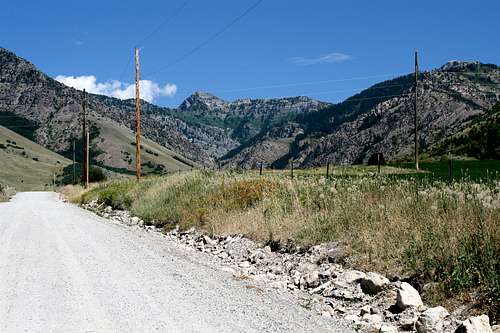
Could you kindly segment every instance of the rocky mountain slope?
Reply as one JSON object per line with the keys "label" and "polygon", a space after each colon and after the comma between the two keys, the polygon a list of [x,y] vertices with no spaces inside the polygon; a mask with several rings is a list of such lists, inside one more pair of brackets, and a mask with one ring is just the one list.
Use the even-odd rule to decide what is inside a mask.
{"label": "rocky mountain slope", "polygon": [[[413,147],[413,96],[414,92],[413,75],[407,75],[377,84],[349,98],[344,102],[330,106],[316,112],[302,114],[262,132],[222,158],[223,164],[244,167],[252,167],[261,162],[276,167],[285,167],[293,159],[298,166],[307,166],[323,165],[327,163],[348,164],[366,162],[371,154],[381,152],[387,158],[398,158],[411,154]],[[500,99],[500,68],[495,65],[488,65],[475,62],[451,62],[440,68],[420,75],[418,93],[419,143],[422,150],[436,144],[448,136],[461,131],[486,112]]]}
{"label": "rocky mountain slope", "polygon": [[[215,159],[234,149],[277,121],[292,116],[318,110],[328,105],[305,97],[272,99],[225,101],[207,93],[197,92],[189,97],[177,108],[164,108],[142,101],[142,132],[144,136],[171,150],[173,154],[185,156],[189,168],[192,164],[190,160],[209,166],[215,166]],[[0,125],[5,125],[31,138],[49,149],[59,152],[68,152],[71,140],[80,137],[81,129],[80,123],[82,96],[81,92],[57,82],[38,70],[34,65],[5,49],[0,48]],[[130,130],[135,112],[135,100],[122,100],[99,95],[87,94],[87,110],[95,130],[92,138],[95,143],[102,142],[102,121],[111,122],[111,127],[126,129],[129,133],[124,135],[132,140],[133,134]],[[131,168],[119,153],[121,149],[114,149],[118,154],[108,154],[97,159],[113,169]],[[128,139],[121,141],[119,145],[126,148],[130,143]],[[164,163],[167,170],[171,169],[168,163]]]}
{"label": "rocky mountain slope", "polygon": [[[212,167],[219,164],[253,169],[263,162],[265,166],[284,167],[294,160],[296,166],[311,166],[329,163],[346,164],[366,162],[370,155],[377,152],[383,153],[386,159],[397,158],[411,154],[413,143],[413,107],[414,77],[410,74],[377,84],[334,106],[305,97],[226,101],[208,93],[197,92],[188,97],[178,108],[164,108],[142,101],[142,130],[145,137],[167,149],[165,154],[178,161],[183,161],[181,167],[188,168],[197,163]],[[81,92],[63,85],[37,70],[33,64],[0,47],[0,125],[18,127],[13,129],[54,151],[67,153],[72,138],[80,138]],[[449,136],[462,131],[493,106],[500,98],[500,68],[495,65],[454,61],[434,71],[421,73],[419,83],[419,129],[421,150],[427,150]],[[132,166],[120,152],[133,141],[132,125],[135,105],[133,101],[88,94],[87,105],[94,130],[92,138],[100,156],[97,161],[114,169],[131,170]],[[104,134],[111,132],[103,127],[104,122],[108,128],[119,128],[122,134],[112,153],[106,151]],[[166,170],[177,170],[180,166],[156,160],[151,166],[163,165]]]}
{"label": "rocky mountain slope", "polygon": [[[68,155],[72,140],[81,138],[82,92],[59,83],[38,70],[29,62],[4,49],[0,49],[0,124],[31,138],[48,149]],[[116,153],[103,159],[107,162],[102,166],[110,168],[120,168],[127,157],[121,156],[120,151],[128,151],[134,134],[130,131],[131,116],[135,109],[134,102],[130,100],[124,101],[103,96],[88,94],[86,100],[93,147],[107,140],[103,135],[103,123],[125,131],[121,137],[116,136],[108,141],[114,144]],[[143,132],[145,137],[159,142],[165,148],[170,148],[176,152],[182,152],[183,157],[178,153],[156,152],[165,156],[165,160],[157,161],[156,167],[171,169],[167,160],[187,161],[180,164],[185,168],[191,168],[192,163],[187,160],[192,157],[210,160],[210,158],[205,152],[191,142],[178,128],[189,127],[182,122],[164,115],[160,121],[146,115],[143,119]],[[91,155],[98,161],[104,158],[97,156],[102,152],[96,149]],[[126,163],[125,169],[132,170],[133,165]],[[178,170],[180,165],[175,165],[172,170]]]}

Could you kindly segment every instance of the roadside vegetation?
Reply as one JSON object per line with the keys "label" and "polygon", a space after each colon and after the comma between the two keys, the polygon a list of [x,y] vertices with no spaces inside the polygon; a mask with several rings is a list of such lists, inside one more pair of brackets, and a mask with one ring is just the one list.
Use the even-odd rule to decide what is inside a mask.
{"label": "roadside vegetation", "polygon": [[476,182],[464,179],[450,183],[406,174],[395,178],[393,168],[385,168],[391,172],[379,175],[368,168],[358,168],[354,175],[343,172],[328,179],[300,170],[292,180],[288,173],[269,172],[262,176],[255,172],[240,173],[227,171],[219,173],[195,171],[160,177],[147,178],[140,182],[133,180],[112,181],[98,185],[83,194],[78,189],[71,200],[87,202],[97,200],[118,209],[127,209],[147,222],[167,230],[177,225],[182,229],[199,228],[213,234],[242,234],[262,242],[293,240],[304,246],[333,241],[344,249],[346,264],[368,270],[376,270],[391,276],[406,277],[426,286],[422,291],[428,302],[437,303],[450,298],[460,300],[473,295],[490,303],[490,309],[498,306],[500,299],[500,185],[499,179]]}
{"label": "roadside vegetation", "polygon": [[0,184],[0,202],[5,202],[9,200],[15,193],[15,191],[13,188]]}

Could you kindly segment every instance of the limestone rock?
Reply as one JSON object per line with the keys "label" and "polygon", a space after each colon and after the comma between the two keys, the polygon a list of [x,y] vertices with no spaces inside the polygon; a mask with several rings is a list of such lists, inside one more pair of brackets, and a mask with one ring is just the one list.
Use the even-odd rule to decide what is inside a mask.
{"label": "limestone rock", "polygon": [[379,333],[396,333],[398,332],[397,328],[391,325],[385,324],[383,324],[380,328]]}
{"label": "limestone rock", "polygon": [[445,308],[441,306],[430,308],[421,314],[416,323],[415,326],[418,333],[437,333],[442,332],[443,328],[443,321],[449,314]]}
{"label": "limestone rock", "polygon": [[409,307],[414,307],[419,308],[423,307],[423,303],[419,294],[417,290],[415,289],[409,284],[403,281],[397,291],[397,306],[403,310]]}
{"label": "limestone rock", "polygon": [[462,324],[457,328],[456,333],[493,333],[493,331],[489,324],[489,317],[486,315],[482,315],[480,316],[472,317],[462,322]]}
{"label": "limestone rock", "polygon": [[379,274],[372,272],[368,272],[360,281],[361,287],[364,292],[371,295],[375,295],[381,291],[388,285],[390,281],[385,277]]}

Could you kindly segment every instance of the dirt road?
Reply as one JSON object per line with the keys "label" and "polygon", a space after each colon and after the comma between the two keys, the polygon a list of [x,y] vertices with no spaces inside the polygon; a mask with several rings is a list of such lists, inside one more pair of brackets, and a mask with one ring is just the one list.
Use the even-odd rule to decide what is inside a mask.
{"label": "dirt road", "polygon": [[331,319],[323,318],[299,306],[290,296],[248,287],[248,281],[240,281],[202,256],[168,241],[159,233],[148,232],[117,225],[70,204],[63,203],[55,193],[27,192],[17,194],[10,203],[0,203],[0,332],[236,332],[345,332]]}

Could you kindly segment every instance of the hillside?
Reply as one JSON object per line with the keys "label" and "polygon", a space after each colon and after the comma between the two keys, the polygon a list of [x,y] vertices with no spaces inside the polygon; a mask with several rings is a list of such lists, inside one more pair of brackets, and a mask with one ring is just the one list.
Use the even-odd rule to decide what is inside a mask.
{"label": "hillside", "polygon": [[[80,143],[78,151],[81,151],[81,112],[82,92],[66,86],[54,80],[38,70],[34,65],[10,52],[0,47],[0,124],[13,130],[49,149],[70,157],[72,139],[78,139]],[[135,106],[132,100],[121,100],[104,96],[87,94],[87,111],[90,121],[92,145],[97,148],[110,132],[111,128],[120,133],[119,137],[115,134],[112,149],[102,156],[98,156],[99,150],[93,150],[92,157],[98,162],[102,162],[102,166],[111,169],[122,167],[129,171],[133,171],[133,165],[123,164],[122,151],[129,151],[132,135],[131,131],[127,129],[130,125]],[[155,145],[158,155],[149,156],[145,150],[144,155],[145,162],[155,163],[154,168],[174,171],[191,168],[190,158],[210,163],[211,159],[204,151],[194,144],[181,131],[189,131],[190,125],[164,114],[159,121],[153,114],[155,109],[148,110],[148,104],[144,102],[143,106],[145,110],[142,125],[143,136],[163,145],[162,149]],[[188,163],[172,162],[176,159],[182,154],[180,159]],[[146,141],[145,146],[153,146],[152,142]]]}
{"label": "hillside", "polygon": [[64,167],[69,165],[71,161],[58,154],[51,151],[43,147],[4,127],[0,126],[0,183],[16,188],[17,191],[36,190],[43,190],[48,188],[52,184],[54,174],[61,175]]}
{"label": "hillside", "polygon": [[[260,133],[242,146],[222,158],[223,164],[244,167],[251,167],[260,161],[275,167],[285,167],[293,159],[298,166],[314,166],[328,163],[347,164],[366,162],[370,155],[377,152],[382,152],[386,158],[393,159],[411,154],[413,147],[413,108],[414,79],[413,75],[407,75],[377,84],[347,99],[343,102],[318,111],[298,115],[292,119]],[[476,62],[451,62],[437,70],[421,73],[419,81],[419,144],[422,150],[438,143],[450,135],[461,131],[486,112],[500,99],[500,69],[495,65],[487,65]],[[285,143],[290,143],[287,149]]]}
{"label": "hillside", "polygon": [[[306,97],[251,100],[247,99],[228,102],[207,93],[197,92],[190,96],[177,108],[164,108],[142,101],[141,114],[142,132],[145,137],[167,148],[169,157],[164,161],[152,161],[170,171],[178,169],[178,165],[174,165],[172,169],[168,160],[174,157],[169,152],[184,156],[183,160],[193,165],[189,160],[209,166],[215,166],[215,159],[234,149],[273,124],[296,115],[319,110],[329,104],[316,101]],[[66,154],[73,138],[79,138],[81,134],[80,115],[81,111],[82,93],[58,82],[41,72],[32,64],[7,50],[0,48],[0,124],[8,127],[52,150]],[[107,119],[107,128],[130,128],[135,108],[135,100],[121,100],[100,95],[87,94],[87,109],[91,119]],[[120,149],[116,149],[96,159],[110,168],[124,167],[131,172],[130,167],[124,164],[119,152],[129,145],[128,140],[122,140]],[[96,121],[93,139],[96,144],[102,139],[101,135],[107,132],[102,126],[101,121]]]}
{"label": "hillside", "polygon": [[477,117],[461,130],[447,137],[436,144],[429,147],[428,153],[432,156],[442,156],[450,153],[454,155],[465,156],[481,159],[495,159],[500,160],[500,101],[492,109]]}
{"label": "hillside", "polygon": [[[411,154],[413,145],[413,107],[414,77],[410,74],[379,83],[337,104],[323,103],[304,96],[272,99],[245,99],[227,101],[205,92],[197,92],[188,97],[178,108],[164,108],[142,101],[142,129],[149,151],[154,145],[158,155],[144,153],[145,170],[158,172],[184,170],[196,165],[215,166],[219,161],[222,165],[255,168],[262,162],[267,166],[279,168],[287,166],[292,159],[300,167],[323,165],[327,163],[346,164],[366,162],[370,155],[377,152],[383,153],[386,159],[397,159]],[[69,157],[71,139],[81,137],[80,113],[82,93],[59,83],[36,69],[33,64],[0,47],[0,123],[52,150]],[[454,61],[438,69],[421,73],[419,83],[419,144],[423,152],[436,147],[445,139],[463,131],[493,107],[500,97],[500,69],[496,65]],[[130,161],[132,134],[130,130],[134,108],[134,101],[89,94],[87,102],[92,130],[92,155],[95,162],[110,170],[132,173],[134,164]]]}

